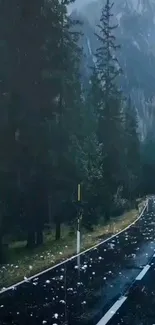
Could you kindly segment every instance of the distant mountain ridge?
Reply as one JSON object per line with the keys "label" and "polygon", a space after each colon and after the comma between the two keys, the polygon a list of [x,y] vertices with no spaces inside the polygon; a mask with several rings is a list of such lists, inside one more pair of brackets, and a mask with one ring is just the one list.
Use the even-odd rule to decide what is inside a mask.
{"label": "distant mountain ridge", "polygon": [[[116,36],[117,38],[117,42],[121,45],[121,49],[118,54],[118,58],[124,74],[121,78],[121,86],[126,95],[130,94],[137,109],[140,132],[143,138],[145,137],[148,129],[154,127],[153,122],[155,103],[155,0],[115,0],[113,10],[114,17],[113,18],[115,24],[117,21],[118,27]],[[94,0],[80,9],[72,11],[72,15],[77,17],[83,21],[83,29],[84,35],[82,41],[82,45],[84,49],[85,58],[83,64],[83,71],[85,80],[89,83],[90,66],[94,64],[94,54],[98,45],[94,32],[99,21],[104,1],[102,0]]]}

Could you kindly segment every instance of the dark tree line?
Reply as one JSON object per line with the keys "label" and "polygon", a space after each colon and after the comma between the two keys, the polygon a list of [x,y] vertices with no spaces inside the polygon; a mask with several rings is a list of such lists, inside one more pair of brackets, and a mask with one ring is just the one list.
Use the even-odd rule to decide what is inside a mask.
{"label": "dark tree line", "polygon": [[119,213],[125,201],[134,203],[140,193],[142,181],[142,168],[140,144],[137,129],[137,123],[136,112],[130,99],[125,100],[119,88],[117,77],[122,73],[117,60],[117,51],[119,47],[116,43],[114,33],[117,26],[112,26],[111,21],[113,4],[108,0],[102,11],[100,22],[96,36],[100,42],[96,54],[96,63],[92,70],[91,84],[89,90],[85,91],[80,77],[80,65],[82,58],[82,49],[78,46],[80,34],[77,27],[81,22],[72,20],[67,11],[67,6],[73,0],[12,0],[1,0],[0,5],[0,104],[1,110],[0,131],[0,240],[2,249],[2,242],[5,236],[16,236],[20,231],[27,240],[27,247],[43,244],[43,231],[46,224],[55,224],[56,234],[56,240],[61,237],[61,223],[72,223],[76,219],[77,207],[77,183],[82,183],[82,199],[84,212],[83,223],[88,226],[97,223],[98,217],[103,216],[107,222],[111,215]]}

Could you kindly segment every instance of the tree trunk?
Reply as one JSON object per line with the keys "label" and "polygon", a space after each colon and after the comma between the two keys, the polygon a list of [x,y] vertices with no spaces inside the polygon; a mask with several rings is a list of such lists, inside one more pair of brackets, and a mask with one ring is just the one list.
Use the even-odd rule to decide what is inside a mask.
{"label": "tree trunk", "polygon": [[73,224],[72,223],[69,227],[69,236],[73,236],[75,233],[75,229]]}
{"label": "tree trunk", "polygon": [[131,202],[131,209],[135,209],[136,208],[135,205],[135,201],[132,197]]}
{"label": "tree trunk", "polygon": [[35,244],[35,231],[30,230],[28,233],[27,240],[27,248],[32,249],[30,248],[34,248]]}
{"label": "tree trunk", "polygon": [[39,230],[37,230],[36,237],[36,245],[39,246],[43,244],[43,230],[41,229]]}
{"label": "tree trunk", "polygon": [[58,220],[56,220],[56,229],[55,236],[55,240],[59,240],[61,236],[61,222]]}
{"label": "tree trunk", "polygon": [[3,263],[3,252],[2,241],[2,237],[0,234],[0,264]]}
{"label": "tree trunk", "polygon": [[110,205],[111,204],[109,199],[107,197],[107,200],[104,205],[104,214],[105,222],[109,222],[111,216],[111,212]]}
{"label": "tree trunk", "polygon": [[48,199],[48,221],[51,227],[52,221],[52,203],[51,196],[49,196]]}
{"label": "tree trunk", "polygon": [[104,216],[105,218],[105,222],[108,222],[110,219],[110,211],[107,209],[105,212]]}
{"label": "tree trunk", "polygon": [[138,209],[138,203],[136,199],[135,203],[135,207],[137,211]]}

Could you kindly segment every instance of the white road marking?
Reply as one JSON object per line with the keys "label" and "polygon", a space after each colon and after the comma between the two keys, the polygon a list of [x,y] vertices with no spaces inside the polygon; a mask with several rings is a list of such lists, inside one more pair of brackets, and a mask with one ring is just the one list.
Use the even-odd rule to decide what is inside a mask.
{"label": "white road marking", "polygon": [[146,265],[136,278],[136,280],[141,280],[147,272],[149,270],[150,266],[151,265]]}
{"label": "white road marking", "polygon": [[126,300],[128,298],[125,296],[121,296],[123,297],[119,297],[121,298],[117,300],[114,304],[107,312],[103,317],[97,324],[98,325],[106,325],[109,321],[114,315]]}
{"label": "white road marking", "polygon": [[128,229],[138,221],[142,216],[147,206],[147,202],[146,202],[143,209],[142,210],[140,214],[136,220],[134,221],[129,225],[122,230],[118,232],[110,237],[89,248],[78,254],[74,255],[71,257],[53,266],[49,267],[49,268],[42,271],[32,276],[27,278],[27,280],[23,280],[8,287],[4,289],[0,290],[0,294],[1,294],[9,290],[11,290],[16,287],[33,279],[51,270],[56,268],[73,259],[78,257],[79,256],[88,252],[110,240],[122,233]]}

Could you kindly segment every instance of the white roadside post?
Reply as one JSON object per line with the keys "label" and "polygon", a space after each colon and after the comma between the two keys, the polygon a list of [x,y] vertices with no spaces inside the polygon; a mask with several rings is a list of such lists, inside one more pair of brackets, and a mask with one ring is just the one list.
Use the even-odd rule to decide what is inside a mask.
{"label": "white roadside post", "polygon": [[147,198],[147,213],[149,210],[149,198]]}
{"label": "white roadside post", "polygon": [[[78,210],[77,223],[77,254],[81,253],[80,252],[80,217],[81,217],[79,212]],[[82,185],[78,184],[78,203],[80,203],[81,199],[81,186]],[[78,269],[80,272],[80,255],[78,255],[77,258],[77,263]]]}

